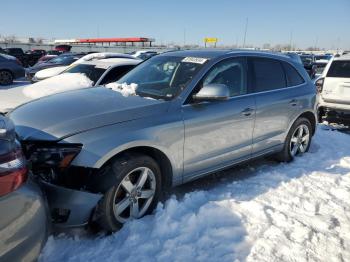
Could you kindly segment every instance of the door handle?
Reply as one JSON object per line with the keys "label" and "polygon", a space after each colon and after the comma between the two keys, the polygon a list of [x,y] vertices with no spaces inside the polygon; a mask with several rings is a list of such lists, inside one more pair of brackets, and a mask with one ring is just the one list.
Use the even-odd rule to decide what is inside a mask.
{"label": "door handle", "polygon": [[254,109],[251,108],[247,108],[245,109],[240,113],[245,116],[249,116],[253,113]]}
{"label": "door handle", "polygon": [[294,99],[292,100],[288,103],[292,106],[297,106],[298,104],[298,100]]}

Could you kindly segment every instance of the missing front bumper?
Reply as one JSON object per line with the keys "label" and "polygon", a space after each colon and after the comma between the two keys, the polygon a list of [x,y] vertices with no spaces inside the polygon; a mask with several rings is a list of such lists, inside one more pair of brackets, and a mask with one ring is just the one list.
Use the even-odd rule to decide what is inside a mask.
{"label": "missing front bumper", "polygon": [[93,211],[96,206],[101,198],[102,198],[102,194],[96,194],[67,188],[51,184],[44,181],[41,181],[40,183],[44,192],[45,192],[49,205],[50,212],[52,221],[56,227],[77,227],[86,225],[89,221],[91,217]]}

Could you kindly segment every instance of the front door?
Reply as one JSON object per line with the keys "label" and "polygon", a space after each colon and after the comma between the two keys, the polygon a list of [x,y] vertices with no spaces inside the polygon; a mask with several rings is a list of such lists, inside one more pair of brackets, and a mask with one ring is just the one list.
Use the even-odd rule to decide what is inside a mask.
{"label": "front door", "polygon": [[221,61],[212,67],[200,83],[196,90],[200,90],[201,86],[209,84],[224,84],[230,89],[230,98],[223,101],[218,101],[195,103],[191,101],[183,106],[183,113],[185,129],[184,150],[184,182],[206,173],[222,168],[241,160],[247,159],[251,156],[252,144],[252,137],[255,115],[255,102],[254,97],[248,94],[247,83],[247,67],[245,58],[231,58]]}

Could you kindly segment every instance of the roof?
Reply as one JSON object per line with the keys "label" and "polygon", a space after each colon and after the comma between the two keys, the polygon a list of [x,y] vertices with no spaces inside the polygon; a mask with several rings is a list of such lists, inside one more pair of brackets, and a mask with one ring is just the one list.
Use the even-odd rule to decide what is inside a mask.
{"label": "roof", "polygon": [[275,57],[296,61],[289,56],[283,53],[278,52],[266,51],[255,50],[241,49],[230,49],[232,50],[226,49],[200,49],[198,50],[191,50],[177,51],[165,52],[160,55],[165,56],[169,56],[190,57],[198,57],[207,58],[212,59],[210,58],[215,58],[228,54],[234,54],[255,55],[267,55],[271,57]]}
{"label": "roof", "polygon": [[84,64],[95,65],[105,67],[107,67],[119,65],[135,65],[139,64],[142,60],[133,59],[121,58],[106,58],[108,59],[103,59],[88,61],[81,62],[80,64]]}
{"label": "roof", "polygon": [[213,58],[221,56],[229,53],[231,50],[210,49],[200,49],[198,50],[191,50],[177,51],[165,52],[160,55],[165,56],[170,56],[189,57],[196,57],[209,58]]}
{"label": "roof", "polygon": [[339,57],[335,57],[334,60],[350,60],[350,54],[346,54],[344,55],[343,55]]}

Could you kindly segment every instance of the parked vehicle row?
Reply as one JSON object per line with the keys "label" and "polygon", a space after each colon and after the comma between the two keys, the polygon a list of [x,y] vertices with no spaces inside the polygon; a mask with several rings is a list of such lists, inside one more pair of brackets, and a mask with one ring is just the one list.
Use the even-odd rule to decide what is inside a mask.
{"label": "parked vehicle row", "polygon": [[34,76],[38,71],[49,68],[63,66],[67,66],[71,64],[79,59],[85,55],[84,53],[76,53],[78,54],[72,53],[67,53],[60,55],[49,60],[45,62],[38,63],[32,67],[31,67],[26,70],[26,78],[31,81]]}
{"label": "parked vehicle row", "polygon": [[[46,69],[40,70],[35,73],[33,77],[28,76],[29,80],[31,80],[31,82],[37,82],[51,77],[62,73],[70,67],[78,64],[90,61],[92,62],[100,60],[101,61],[104,59],[120,59],[118,58],[126,59],[130,59],[138,61],[140,61],[140,60],[132,56],[127,54],[115,53],[90,53],[92,54],[85,55],[73,62],[69,65],[64,66],[62,65],[57,66],[49,67],[51,69]],[[113,60],[112,60],[110,62],[109,60],[111,66],[113,64]]]}

